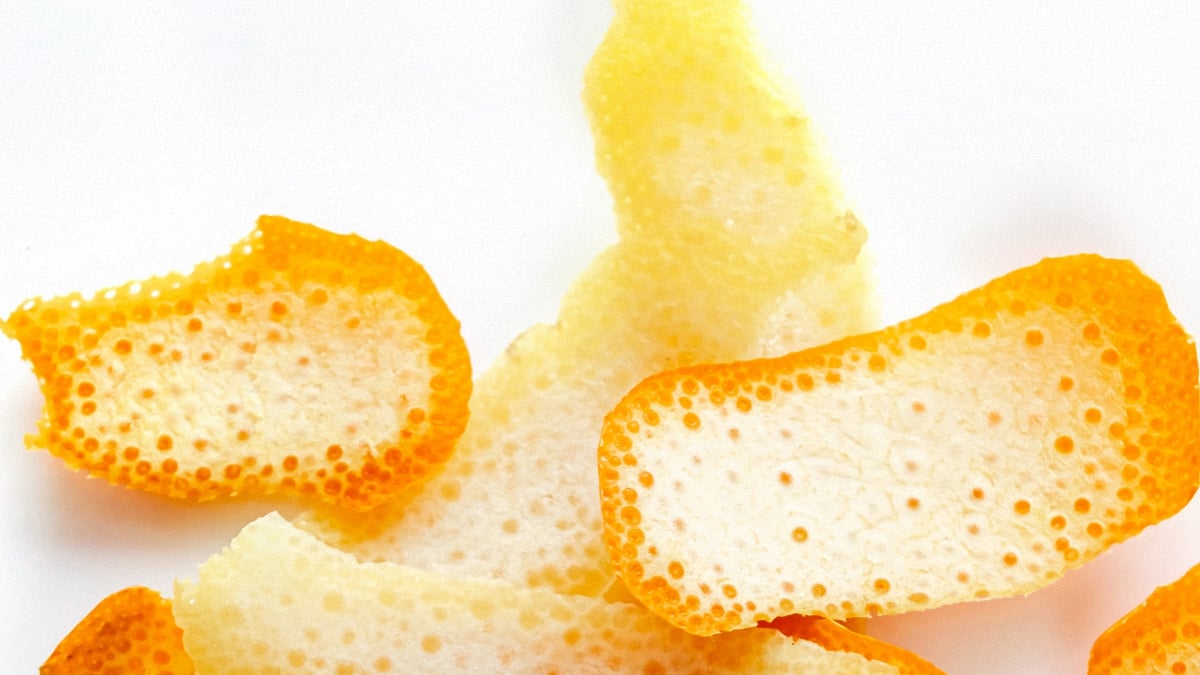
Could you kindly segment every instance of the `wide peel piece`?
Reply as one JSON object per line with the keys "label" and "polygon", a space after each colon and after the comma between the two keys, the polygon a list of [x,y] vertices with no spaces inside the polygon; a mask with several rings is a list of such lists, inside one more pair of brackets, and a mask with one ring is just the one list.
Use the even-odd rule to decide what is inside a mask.
{"label": "wide peel piece", "polygon": [[967,600],[1031,592],[1183,507],[1197,488],[1200,436],[1195,345],[1173,318],[1158,286],[1127,262],[1085,255],[1050,260],[1019,270],[900,325],[778,358],[677,369],[646,379],[607,417],[598,456],[607,546],[618,574],[637,598],[671,622],[699,635],[731,630],[787,614],[818,614],[836,618],[898,613]]}
{"label": "wide peel piece", "polygon": [[1088,669],[1089,675],[1129,675],[1149,673],[1177,675],[1200,672],[1200,565],[1196,565],[1177,580],[1154,591],[1143,604],[1131,611],[1103,633],[1096,641],[1091,651]]}
{"label": "wide peel piece", "polygon": [[310,513],[301,524],[326,540],[362,557],[570,592],[599,594],[613,579],[600,538],[601,522],[595,479],[595,436],[605,413],[644,375],[678,365],[782,353],[874,327],[874,309],[861,248],[866,234],[847,207],[794,97],[764,68],[742,7],[737,2],[708,0],[697,2],[618,2],[612,26],[586,75],[585,96],[596,138],[596,160],[614,195],[621,241],[600,255],[568,291],[555,324],[538,326],[523,334],[476,384],[470,424],[443,474],[368,514]]}
{"label": "wide peel piece", "polygon": [[248,493],[295,493],[353,509],[370,508],[443,464],[465,426],[471,382],[469,359],[457,325],[425,271],[407,255],[388,245],[275,217],[262,217],[256,229],[225,256],[199,265],[189,275],[171,274],[102,291],[89,298],[77,295],[27,301],[0,325],[4,332],[19,341],[45,396],[44,418],[26,443],[47,449],[73,467],[127,487],[193,500]]}
{"label": "wide peel piece", "polygon": [[163,598],[155,591],[142,587],[129,587],[106,597],[63,639],[40,669],[41,675],[77,675],[82,672],[100,675],[127,675],[131,673],[143,673],[147,675],[190,675],[195,672],[193,662],[184,650],[181,631],[175,623],[171,602]]}
{"label": "wide peel piece", "polygon": [[680,631],[636,605],[511,586],[500,581],[457,578],[389,563],[360,563],[349,554],[332,549],[273,513],[248,525],[225,551],[203,564],[197,580],[178,582],[175,597],[176,615],[198,672],[227,673],[373,672],[584,673],[765,673],[769,672],[896,673],[896,667],[852,652],[827,651],[811,641],[793,640],[773,629],[760,628],[704,639]]}

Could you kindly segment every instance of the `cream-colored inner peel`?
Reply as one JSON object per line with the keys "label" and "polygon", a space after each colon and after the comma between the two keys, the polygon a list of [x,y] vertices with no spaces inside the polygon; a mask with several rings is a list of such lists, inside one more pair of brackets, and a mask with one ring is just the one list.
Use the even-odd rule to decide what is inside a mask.
{"label": "cream-colored inner peel", "polygon": [[575,593],[601,594],[613,581],[602,543],[596,476],[596,448],[604,414],[643,377],[670,367],[783,353],[874,328],[875,311],[862,247],[866,232],[849,211],[796,99],[764,67],[742,7],[732,2],[619,3],[614,24],[589,66],[584,93],[595,133],[598,168],[612,189],[621,239],[593,262],[566,293],[556,324],[536,326],[521,336],[476,384],[468,427],[443,474],[370,513],[353,516],[327,511],[309,513],[297,522],[322,538],[361,557]]}
{"label": "cream-colored inner peel", "polygon": [[[123,447],[140,447],[148,460],[157,460],[153,450],[167,443],[190,446],[199,452],[170,453],[186,473],[242,452],[280,468],[287,456],[321,457],[335,440],[350,460],[398,438],[403,418],[427,396],[431,370],[423,337],[426,327],[414,315],[390,311],[366,316],[377,303],[346,288],[328,289],[326,306],[314,306],[307,301],[315,287],[265,293],[211,294],[189,315],[111,329],[98,340],[97,352],[122,355],[80,372],[74,378],[106,394],[95,399],[95,414],[77,419],[89,437],[118,438]],[[276,322],[262,320],[287,307],[303,308],[303,322],[285,316]],[[398,299],[388,291],[389,297],[382,305],[392,307]],[[332,439],[327,435],[336,420],[339,434]],[[240,308],[235,316],[226,311],[234,303]]]}

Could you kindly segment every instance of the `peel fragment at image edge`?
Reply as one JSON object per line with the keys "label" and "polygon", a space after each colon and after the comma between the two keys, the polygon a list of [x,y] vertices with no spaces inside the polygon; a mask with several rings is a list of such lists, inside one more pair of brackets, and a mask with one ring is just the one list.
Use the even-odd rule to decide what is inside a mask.
{"label": "peel fragment at image edge", "polygon": [[163,598],[155,591],[142,587],[129,587],[106,597],[63,639],[40,669],[41,675],[77,675],[81,673],[94,673],[98,675],[127,675],[131,673],[143,673],[147,675],[190,675],[195,672],[193,664],[183,647],[182,632],[175,624],[171,601]]}

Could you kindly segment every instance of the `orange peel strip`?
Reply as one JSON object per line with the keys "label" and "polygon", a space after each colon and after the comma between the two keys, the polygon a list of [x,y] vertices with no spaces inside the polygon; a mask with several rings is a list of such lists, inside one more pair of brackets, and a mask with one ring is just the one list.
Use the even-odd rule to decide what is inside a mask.
{"label": "orange peel strip", "polygon": [[728,0],[618,2],[612,27],[588,68],[584,94],[593,124],[598,165],[613,192],[621,240],[598,256],[567,293],[555,324],[535,326],[518,338],[476,384],[471,422],[445,472],[368,514],[309,513],[302,525],[331,543],[363,557],[573,593],[600,594],[614,581],[599,534],[602,528],[595,479],[595,437],[606,412],[645,375],[678,365],[787,353],[875,326],[873,299],[865,257],[858,254],[867,234],[847,207],[800,106],[763,64],[742,5]]}
{"label": "orange peel strip", "polygon": [[834,673],[896,673],[895,667],[855,654],[825,650],[815,644],[789,639],[773,629],[755,629],[703,639],[678,630],[637,605],[513,586],[499,581],[454,577],[389,563],[365,563],[326,545],[272,513],[244,527],[228,549],[202,565],[197,580],[177,582],[175,600],[177,619],[184,632],[184,642],[200,672],[224,673],[279,672],[472,672],[563,673],[592,672],[644,674],[687,672],[724,673],[813,672]]}
{"label": "orange peel strip", "polygon": [[871,660],[889,663],[897,668],[899,675],[944,675],[942,671],[932,664],[909,651],[899,647],[851,630],[839,623],[824,617],[814,616],[790,615],[759,625],[773,628],[790,637],[815,643],[827,650],[858,653]]}
{"label": "orange peel strip", "polygon": [[183,648],[182,631],[175,623],[171,601],[163,598],[155,591],[142,587],[129,587],[106,597],[67,635],[40,669],[41,675],[76,675],[84,672],[99,675],[126,675],[130,673],[144,673],[148,675],[189,675],[195,671],[192,661]]}
{"label": "orange peel strip", "polygon": [[1200,565],[1196,565],[1179,579],[1154,591],[1143,604],[1131,611],[1103,633],[1095,642],[1091,651],[1088,669],[1089,675],[1108,675],[1154,673],[1180,675],[1200,673]]}
{"label": "orange peel strip", "polygon": [[1200,437],[1196,347],[1171,315],[1159,287],[1128,262],[1083,255],[1049,260],[1006,275],[925,314],[893,327],[778,358],[673,370],[648,379],[632,391],[606,419],[598,455],[606,544],[615,568],[634,596],[675,624],[699,635],[734,629],[788,614],[817,614],[835,618],[892,614],[979,598],[1029,593],[1183,507],[1197,489]]}
{"label": "orange peel strip", "polygon": [[457,325],[425,271],[407,255],[388,245],[275,217],[262,217],[255,230],[226,256],[200,265],[189,275],[173,274],[102,291],[87,299],[79,294],[24,303],[0,327],[21,343],[25,359],[31,362],[45,398],[44,418],[26,444],[47,449],[73,467],[120,485],[191,500],[246,493],[287,493],[311,496],[342,507],[368,509],[445,462],[465,425],[471,381],[469,359]]}

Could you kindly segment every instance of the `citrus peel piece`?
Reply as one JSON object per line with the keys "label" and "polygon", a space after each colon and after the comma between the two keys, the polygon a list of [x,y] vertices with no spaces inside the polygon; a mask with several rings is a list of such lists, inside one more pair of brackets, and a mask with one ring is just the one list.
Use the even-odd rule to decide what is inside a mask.
{"label": "citrus peel piece", "polygon": [[183,649],[182,632],[176,625],[172,611],[172,603],[151,589],[143,587],[129,587],[106,597],[63,639],[40,669],[41,675],[76,675],[84,672],[99,675],[126,675],[130,673],[143,673],[147,675],[190,675],[195,671],[192,661]]}
{"label": "citrus peel piece", "polygon": [[772,629],[755,629],[703,639],[678,630],[636,605],[515,587],[500,581],[457,578],[389,563],[360,563],[350,555],[327,546],[274,513],[248,524],[224,552],[204,563],[196,580],[176,583],[175,607],[185,644],[200,672],[226,673],[279,672],[473,672],[754,673],[781,672],[896,673],[893,667],[857,654],[827,651],[812,643],[792,640]]}
{"label": "citrus peel piece", "polygon": [[1090,653],[1088,675],[1112,675],[1154,673],[1177,675],[1200,673],[1200,565],[1196,565],[1177,580],[1155,590],[1143,604],[1132,610],[1104,632],[1095,642]]}
{"label": "citrus peel piece", "polygon": [[677,369],[649,378],[633,390],[606,419],[598,456],[606,544],[617,572],[636,598],[675,624],[699,635],[734,629],[788,614],[817,614],[835,618],[901,613],[966,600],[1029,593],[1185,506],[1197,487],[1199,448],[1196,347],[1171,315],[1160,288],[1130,263],[1085,255],[1050,260],[1013,272],[900,325],[778,358]]}
{"label": "citrus peel piece", "polygon": [[618,2],[612,27],[588,69],[584,94],[596,138],[596,156],[616,203],[621,240],[600,255],[569,289],[554,325],[537,325],[522,335],[476,383],[471,422],[444,473],[367,515],[312,512],[298,522],[331,543],[361,557],[575,593],[600,594],[614,579],[600,540],[601,523],[595,480],[595,436],[607,411],[645,375],[678,365],[782,353],[874,327],[874,304],[865,259],[858,255],[866,234],[846,205],[796,99],[764,67],[739,2]]}
{"label": "citrus peel piece", "polygon": [[746,6],[737,0],[616,0],[614,21],[587,69],[585,95],[594,131],[598,172],[610,183],[622,236],[661,238],[661,229],[668,225],[676,237],[699,242],[715,238],[774,269],[779,264],[772,251],[803,267],[855,262],[867,234],[847,207],[813,131],[786,79],[776,73],[757,41]]}
{"label": "citrus peel piece", "polygon": [[860,654],[871,660],[888,663],[896,667],[899,675],[943,675],[943,671],[924,659],[909,651],[850,629],[838,622],[818,616],[791,615],[777,618],[760,626],[773,628],[792,638],[810,641],[830,651],[850,652]]}
{"label": "citrus peel piece", "polygon": [[457,325],[425,271],[408,256],[387,244],[328,232],[310,225],[264,215],[256,229],[225,256],[197,266],[190,275],[172,274],[101,291],[88,299],[79,294],[23,303],[0,327],[19,342],[37,377],[45,399],[44,418],[26,444],[47,449],[73,467],[120,485],[191,500],[246,493],[289,493],[314,497],[342,507],[368,509],[445,462],[466,422],[471,379],[468,356]]}

